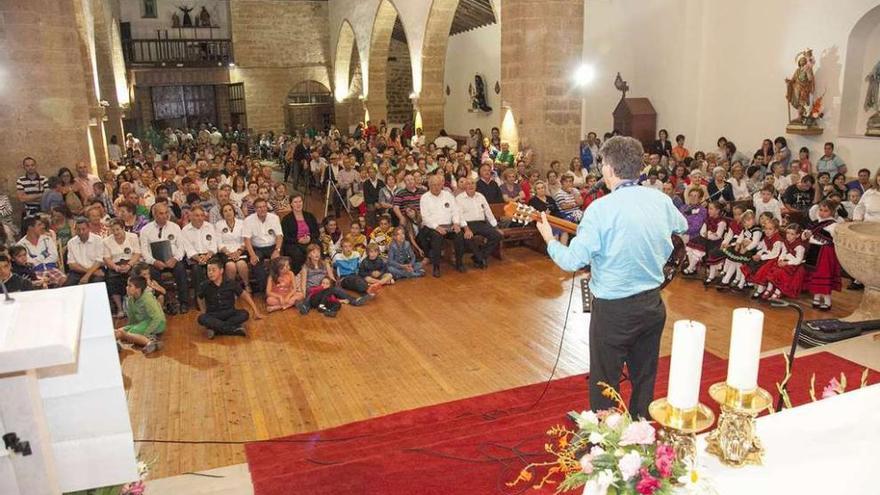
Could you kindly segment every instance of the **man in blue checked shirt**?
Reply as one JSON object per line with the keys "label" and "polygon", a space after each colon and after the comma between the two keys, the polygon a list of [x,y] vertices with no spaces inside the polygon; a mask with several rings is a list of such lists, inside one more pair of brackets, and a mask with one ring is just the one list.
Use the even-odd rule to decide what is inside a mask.
{"label": "man in blue checked shirt", "polygon": [[590,287],[593,297],[589,335],[590,357],[589,391],[591,408],[596,411],[610,408],[615,405],[601,393],[600,381],[618,388],[623,364],[627,364],[633,390],[628,410],[635,417],[648,417],[648,406],[652,400],[658,360],[660,340],[666,317],[666,311],[659,288],[664,279],[663,268],[673,249],[671,234],[685,232],[688,227],[683,216],[674,206],[670,198],[660,191],[636,185],[642,165],[643,147],[634,138],[618,136],[607,140],[600,150],[602,174],[611,193],[591,203],[579,224],[576,237],[566,246],[555,240],[544,213],[536,226],[547,243],[549,256],[564,270],[574,271],[591,266]]}

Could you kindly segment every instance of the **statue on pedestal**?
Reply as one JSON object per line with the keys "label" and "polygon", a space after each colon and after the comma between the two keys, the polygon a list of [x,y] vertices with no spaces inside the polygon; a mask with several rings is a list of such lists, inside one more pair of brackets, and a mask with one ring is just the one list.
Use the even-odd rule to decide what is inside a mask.
{"label": "statue on pedestal", "polygon": [[211,15],[207,10],[205,6],[202,6],[197,19],[200,27],[211,27]]}
{"label": "statue on pedestal", "polygon": [[866,79],[869,83],[864,106],[865,111],[869,112],[874,109],[875,112],[869,119],[867,123],[866,136],[876,136],[880,137],[880,61],[878,61],[871,72],[867,75]]}
{"label": "statue on pedestal", "polygon": [[192,17],[190,16],[190,12],[194,10],[194,7],[184,6],[180,6],[177,8],[183,12],[182,23],[182,27],[192,27],[193,25]]}
{"label": "statue on pedestal", "polygon": [[[822,97],[814,98],[815,92],[815,83],[814,72],[815,60],[811,49],[807,49],[797,54],[797,67],[791,78],[785,79],[786,87],[786,99],[789,105],[789,124],[786,130],[791,133],[802,134],[821,134],[822,129],[817,122],[824,115],[822,111]],[[797,112],[797,117],[792,120],[790,112],[792,106]]]}

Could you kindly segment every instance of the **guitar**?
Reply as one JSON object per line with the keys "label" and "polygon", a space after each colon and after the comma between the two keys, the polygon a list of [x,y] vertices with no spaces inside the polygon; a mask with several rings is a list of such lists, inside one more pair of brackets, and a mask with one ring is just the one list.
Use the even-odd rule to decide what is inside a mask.
{"label": "guitar", "polygon": [[[686,259],[686,247],[680,236],[672,234],[671,239],[673,246],[673,250],[663,268],[664,280],[659,289],[665,288],[674,278],[680,270]],[[504,208],[505,216],[510,218],[512,222],[520,224],[524,226],[530,224],[531,222],[540,220],[541,213],[534,208],[526,204],[514,202],[508,202]],[[551,226],[570,234],[575,234],[577,229],[577,224],[548,214],[547,219]]]}

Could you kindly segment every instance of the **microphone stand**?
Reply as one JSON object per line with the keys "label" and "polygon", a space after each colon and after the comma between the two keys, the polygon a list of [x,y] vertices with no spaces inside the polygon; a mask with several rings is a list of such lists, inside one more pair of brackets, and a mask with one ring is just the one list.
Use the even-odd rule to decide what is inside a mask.
{"label": "microphone stand", "polygon": [[[800,336],[802,323],[804,318],[804,312],[801,306],[795,303],[782,300],[771,302],[770,306],[778,308],[791,308],[798,312],[798,318],[791,346],[788,354],[787,373],[788,376],[791,372],[793,367],[795,357],[795,353]],[[776,411],[780,411],[783,404],[783,397],[781,393],[776,405]],[[787,383],[783,386],[783,390],[787,391]]]}
{"label": "microphone stand", "polygon": [[0,281],[0,288],[2,288],[2,291],[5,297],[4,300],[4,304],[10,304],[15,302],[15,299],[10,296],[4,281]]}

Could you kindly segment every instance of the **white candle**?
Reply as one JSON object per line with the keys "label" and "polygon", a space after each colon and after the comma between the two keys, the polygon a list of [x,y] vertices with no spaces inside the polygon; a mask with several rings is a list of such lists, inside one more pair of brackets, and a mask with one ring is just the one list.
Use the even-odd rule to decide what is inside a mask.
{"label": "white candle", "polygon": [[697,407],[698,403],[705,341],[706,327],[701,323],[689,320],[679,320],[674,323],[671,360],[667,400],[671,406],[681,409],[691,409]]}
{"label": "white candle", "polygon": [[728,386],[743,391],[751,391],[757,389],[757,380],[762,338],[764,314],[759,310],[748,308],[738,308],[734,310],[729,353],[728,373],[726,382]]}

